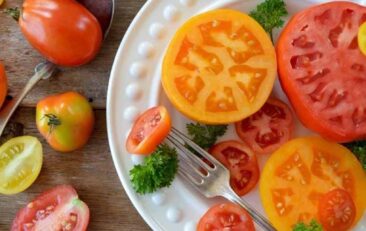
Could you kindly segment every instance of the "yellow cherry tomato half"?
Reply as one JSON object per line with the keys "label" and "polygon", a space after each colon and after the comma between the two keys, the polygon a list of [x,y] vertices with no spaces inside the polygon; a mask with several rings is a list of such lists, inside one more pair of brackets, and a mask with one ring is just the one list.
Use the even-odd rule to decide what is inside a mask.
{"label": "yellow cherry tomato half", "polygon": [[272,42],[262,27],[253,19],[247,15],[238,11],[225,9],[211,11],[195,16],[187,21],[177,32],[171,42],[165,55],[162,68],[162,84],[168,98],[177,109],[191,119],[208,124],[224,124],[239,121],[249,116],[257,111],[263,106],[272,90],[277,71],[275,51]]}
{"label": "yellow cherry tomato half", "polygon": [[365,22],[359,27],[358,34],[358,45],[361,52],[365,55],[366,55],[366,22]]}
{"label": "yellow cherry tomato half", "polygon": [[0,147],[0,193],[9,195],[18,193],[23,191],[33,184],[40,172],[42,165],[43,159],[43,155],[42,146],[40,142],[37,138],[29,136],[23,136],[14,138],[8,141]]}

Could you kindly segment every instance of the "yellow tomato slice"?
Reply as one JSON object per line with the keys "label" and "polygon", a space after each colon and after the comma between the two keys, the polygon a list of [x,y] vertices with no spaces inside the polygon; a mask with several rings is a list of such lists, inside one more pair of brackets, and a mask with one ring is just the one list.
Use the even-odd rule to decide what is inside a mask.
{"label": "yellow tomato slice", "polygon": [[20,137],[14,138],[8,141],[0,147],[0,194],[15,194],[23,191],[26,189],[35,181],[39,174],[42,166],[43,155],[42,150],[42,146],[38,139],[34,137],[28,136],[24,136]]}
{"label": "yellow tomato slice", "polygon": [[270,220],[277,230],[286,231],[292,230],[293,225],[300,221],[309,222],[314,218],[318,220],[318,201],[324,194],[336,188],[340,188],[349,192],[356,206],[356,217],[354,224],[358,221],[365,211],[366,203],[366,176],[360,164],[353,154],[347,149],[341,145],[329,142],[321,138],[315,137],[307,137],[292,140],[285,144],[273,154],[267,162],[262,173],[260,184],[260,192],[262,203]]}
{"label": "yellow tomato slice", "polygon": [[194,17],[189,20],[177,31],[168,48],[164,58],[162,70],[162,84],[168,98],[177,109],[190,118],[202,122],[212,124],[220,124],[238,121],[249,116],[261,108],[267,99],[272,89],[276,75],[276,60],[275,51],[271,41],[261,26],[253,19],[247,15],[237,11],[224,9],[207,12]]}
{"label": "yellow tomato slice", "polygon": [[366,55],[366,22],[364,23],[359,27],[358,34],[358,44],[359,48],[364,55]]}

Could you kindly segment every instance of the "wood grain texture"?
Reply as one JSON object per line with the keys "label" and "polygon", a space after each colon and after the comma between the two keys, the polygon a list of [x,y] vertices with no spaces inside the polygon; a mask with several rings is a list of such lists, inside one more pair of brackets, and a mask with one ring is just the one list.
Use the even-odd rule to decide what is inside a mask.
{"label": "wood grain texture", "polygon": [[[0,231],[8,231],[18,209],[22,207],[30,200],[43,191],[60,184],[72,184],[77,190],[81,198],[89,205],[91,212],[91,220],[88,230],[105,231],[130,230],[137,231],[150,230],[132,205],[124,191],[116,173],[111,157],[107,139],[105,110],[100,110],[96,110],[96,128],[90,141],[84,149],[68,154],[61,154],[52,150],[37,131],[34,119],[35,115],[34,107],[40,99],[50,94],[73,90],[78,91],[93,99],[93,106],[100,109],[104,109],[106,105],[106,97],[109,75],[116,51],[127,28],[138,11],[146,0],[117,0],[115,19],[111,31],[104,44],[97,58],[91,63],[82,67],[70,69],[63,69],[61,74],[49,80],[41,81],[32,91],[23,102],[23,107],[17,111],[12,120],[24,124],[25,134],[36,136],[42,140],[44,151],[44,164],[40,175],[34,184],[26,191],[14,196],[8,196],[0,195]],[[10,94],[14,95],[22,88],[33,73],[34,67],[44,59],[27,43],[21,34],[18,25],[9,17],[0,12],[0,60],[5,63],[8,77]],[[0,8],[20,6],[22,0],[6,0],[7,2]]]}

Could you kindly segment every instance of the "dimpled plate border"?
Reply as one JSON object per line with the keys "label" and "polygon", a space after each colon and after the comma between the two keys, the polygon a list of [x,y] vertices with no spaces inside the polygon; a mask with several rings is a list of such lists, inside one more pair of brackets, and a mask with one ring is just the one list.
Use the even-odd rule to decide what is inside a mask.
{"label": "dimpled plate border", "polygon": [[[116,55],[111,74],[108,91],[107,104],[107,122],[109,142],[114,163],[119,177],[127,194],[138,211],[153,230],[175,230],[194,231],[200,217],[207,209],[211,205],[219,200],[207,200],[186,185],[177,177],[170,188],[160,190],[154,194],[143,196],[137,195],[133,190],[129,180],[129,171],[134,164],[142,163],[144,157],[128,154],[124,146],[125,140],[136,117],[147,108],[165,101],[164,105],[169,103],[162,96],[160,85],[161,62],[164,52],[176,30],[189,18],[198,13],[217,8],[233,8],[247,12],[254,8],[261,1],[257,0],[149,0],[139,12],[128,29]],[[287,4],[290,15],[307,6],[328,1],[322,0],[284,0]],[[258,210],[263,211],[257,195],[253,192],[247,197]],[[277,96],[285,100],[286,99],[277,81],[274,91]],[[355,230],[359,231],[366,230],[366,222],[364,218]],[[309,133],[302,126],[298,124],[297,134]],[[173,122],[183,118],[177,112],[173,112]],[[366,0],[354,1],[365,6]],[[170,111],[175,110],[170,106]]]}

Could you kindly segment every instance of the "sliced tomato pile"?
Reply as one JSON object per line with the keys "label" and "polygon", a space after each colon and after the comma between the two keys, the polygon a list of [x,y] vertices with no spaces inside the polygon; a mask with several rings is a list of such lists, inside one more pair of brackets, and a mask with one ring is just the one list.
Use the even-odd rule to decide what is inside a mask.
{"label": "sliced tomato pile", "polygon": [[294,126],[292,113],[286,104],[277,99],[269,99],[259,111],[247,118],[234,124],[238,135],[245,143],[249,145],[254,152],[258,154],[266,154],[274,151],[291,138]]}
{"label": "sliced tomato pile", "polygon": [[[295,139],[288,142],[271,155],[262,172],[260,184],[260,192],[262,203],[269,218],[277,230],[286,231],[292,230],[293,225],[301,221],[308,223],[313,219],[320,221],[324,221],[324,208],[321,204],[323,200],[327,201],[329,197],[327,193],[336,188],[344,190],[348,193],[356,206],[354,220],[350,214],[349,219],[346,223],[351,226],[356,224],[365,211],[366,205],[366,176],[360,164],[353,154],[347,149],[341,145],[329,142],[321,138],[315,137],[308,137]],[[334,224],[343,222],[341,217],[338,212],[334,220]],[[326,216],[330,216],[333,213],[325,210]],[[328,229],[325,231],[334,231],[338,229]],[[321,206],[319,214],[319,202]]]}
{"label": "sliced tomato pile", "polygon": [[252,218],[251,218],[244,208],[232,203],[222,203],[224,204],[219,204],[212,207],[203,215],[198,224],[197,231],[213,231],[222,230],[243,231],[253,231],[255,230]]}
{"label": "sliced tomato pile", "polygon": [[66,185],[61,185],[47,191],[37,197],[26,206],[19,211],[12,225],[11,231],[20,231],[43,230],[81,231],[86,231],[89,221],[89,208],[84,202],[78,199],[78,194],[72,186]]}
{"label": "sliced tomato pile", "polygon": [[260,108],[267,99],[272,89],[276,75],[276,60],[274,48],[268,36],[261,26],[252,18],[240,12],[226,9],[220,9],[207,12],[196,16],[187,21],[178,31],[170,43],[163,62],[162,81],[165,92],[169,99],[177,109],[190,118],[200,122],[212,124],[223,124],[238,121],[252,114]]}
{"label": "sliced tomato pile", "polygon": [[234,191],[240,196],[244,195],[254,188],[257,183],[259,179],[259,168],[258,164],[257,159],[253,152],[249,147],[242,143],[235,141],[225,141],[215,145],[210,149],[210,153],[219,161],[229,169],[230,173],[230,184]]}
{"label": "sliced tomato pile", "polygon": [[366,8],[350,2],[339,2],[335,1],[309,8],[295,15],[286,26],[279,39],[277,49],[278,65],[282,87],[288,96],[300,119],[306,126],[327,138],[339,142],[345,142],[366,137],[366,57],[361,52],[358,46],[357,37],[359,27],[366,19]]}

